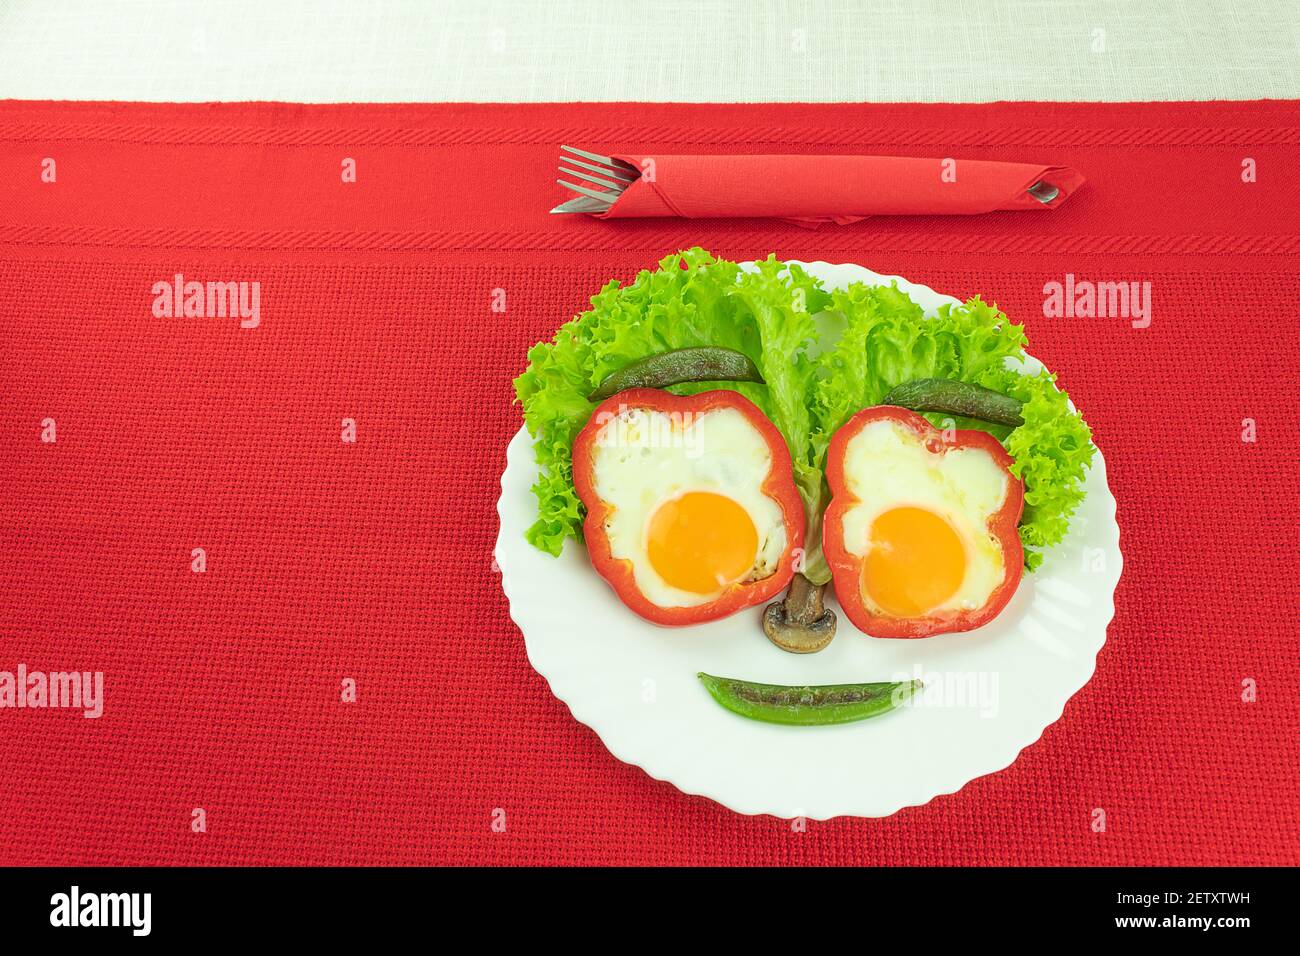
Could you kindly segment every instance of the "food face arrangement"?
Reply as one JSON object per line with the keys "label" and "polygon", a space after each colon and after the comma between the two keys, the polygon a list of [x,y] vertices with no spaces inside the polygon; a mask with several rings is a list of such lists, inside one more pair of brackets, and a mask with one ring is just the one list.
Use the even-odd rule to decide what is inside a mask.
{"label": "food face arrangement", "polygon": [[[852,626],[868,639],[920,638],[981,628],[1005,609],[1020,581],[1066,533],[1093,455],[1090,431],[1048,372],[1024,372],[1024,331],[978,297],[928,316],[898,287],[855,284],[829,293],[800,267],[770,258],[747,268],[694,248],[668,258],[624,288],[613,281],[592,298],[592,307],[529,351],[529,368],[514,382],[538,458],[538,518],[527,534],[532,545],[556,555],[569,537],[583,540],[593,566],[631,611],[661,626],[699,625],[780,598],[755,615],[763,633],[782,650],[805,654],[825,647],[836,633],[836,617],[822,602],[829,586]],[[860,720],[893,709],[917,689],[915,681],[790,687],[699,675],[705,690],[725,708],[750,719],[802,725]]]}

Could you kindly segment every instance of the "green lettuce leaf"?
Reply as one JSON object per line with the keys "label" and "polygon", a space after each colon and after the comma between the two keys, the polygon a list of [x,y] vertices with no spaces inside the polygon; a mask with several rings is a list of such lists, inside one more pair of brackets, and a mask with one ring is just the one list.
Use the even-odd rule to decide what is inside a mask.
{"label": "green lettuce leaf", "polygon": [[[823,474],[829,438],[858,410],[878,403],[893,386],[917,378],[943,377],[978,383],[1021,399],[1025,423],[1015,429],[958,419],[957,428],[979,427],[996,435],[1015,459],[1012,471],[1025,482],[1025,509],[1020,528],[1030,570],[1041,564],[1042,550],[1060,541],[1083,494],[1082,484],[1094,450],[1089,429],[1047,373],[1029,374],[1005,367],[1025,360],[1023,329],[977,297],[960,306],[946,306],[930,318],[899,288],[856,285],[828,294],[804,269],[769,258],[749,270],[697,248],[663,258],[657,270],[643,270],[629,286],[612,281],[591,299],[591,308],[562,326],[551,341],[536,344],[514,386],[536,448],[538,517],[526,536],[537,548],[559,555],[567,538],[580,539],[583,510],[572,484],[571,445],[596,405],[585,398],[608,374],[637,359],[670,349],[712,345],[740,350],[755,362],[767,383],[690,383],[669,389],[679,395],[730,387],[754,401],[780,430],[790,450],[795,478],[809,516],[804,573],[817,584],[830,578],[820,547],[822,513],[828,497]],[[929,415],[942,428],[945,416]]]}
{"label": "green lettuce leaf", "polygon": [[802,573],[815,583],[825,584],[831,577],[821,549],[821,517],[826,501],[823,470],[824,450],[819,451],[812,441],[814,424],[809,399],[817,367],[806,348],[818,338],[813,315],[828,304],[828,296],[820,289],[820,283],[795,264],[788,267],[771,256],[751,273],[743,273],[732,296],[740,301],[758,329],[761,345],[759,367],[765,379],[766,411],[785,438],[791,454],[793,475],[805,507],[806,527]]}
{"label": "green lettuce leaf", "polygon": [[1025,551],[1025,564],[1032,571],[1042,563],[1042,551],[1062,540],[1067,532],[1069,520],[1084,496],[1083,483],[1095,451],[1089,428],[1078,413],[1070,409],[1068,396],[1055,386],[1055,376],[1045,371],[1031,375],[1005,369],[987,369],[978,376],[977,383],[1021,399],[1024,423],[1000,438],[1014,460],[1011,471],[1025,483],[1025,505],[1019,529]]}
{"label": "green lettuce leaf", "polygon": [[533,488],[540,514],[526,536],[534,546],[558,556],[567,538],[580,539],[584,513],[572,484],[571,445],[596,406],[585,397],[611,372],[645,356],[672,349],[712,345],[740,350],[754,361],[767,383],[690,383],[669,389],[679,395],[729,387],[757,403],[787,439],[800,489],[820,490],[822,474],[812,463],[812,421],[807,399],[816,367],[806,351],[817,335],[811,315],[824,307],[828,298],[816,281],[797,266],[789,267],[771,257],[744,274],[736,263],[717,259],[698,247],[662,259],[657,270],[643,270],[630,286],[611,282],[590,300],[592,307],[561,327],[551,342],[538,343],[528,352],[529,366],[514,382],[529,432],[534,439],[540,475]]}
{"label": "green lettuce leaf", "polygon": [[[968,419],[956,419],[956,428],[979,428],[997,436],[1015,460],[1011,471],[1025,482],[1025,508],[1019,529],[1030,571],[1041,564],[1043,550],[1064,538],[1069,519],[1083,496],[1082,485],[1094,452],[1090,430],[1048,373],[1029,374],[1006,367],[1024,363],[1026,338],[1021,327],[1010,322],[1005,314],[976,297],[959,306],[943,306],[935,317],[925,318],[921,309],[898,288],[855,285],[832,294],[830,309],[844,325],[837,343],[822,356],[814,394],[815,413],[819,426],[812,442],[823,450],[833,434],[859,409],[879,403],[895,385],[919,378],[950,378],[982,385],[1022,400],[1024,424],[1013,429]],[[941,428],[949,416],[930,414],[926,417]]]}

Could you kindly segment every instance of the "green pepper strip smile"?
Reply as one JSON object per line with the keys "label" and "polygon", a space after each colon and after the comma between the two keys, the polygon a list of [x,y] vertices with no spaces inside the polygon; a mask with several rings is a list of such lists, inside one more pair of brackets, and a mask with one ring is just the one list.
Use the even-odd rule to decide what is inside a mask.
{"label": "green pepper strip smile", "polygon": [[845,723],[873,717],[895,709],[914,694],[922,685],[921,680],[811,686],[792,686],[765,684],[701,673],[697,676],[711,696],[724,708],[749,719],[772,723],[807,726]]}

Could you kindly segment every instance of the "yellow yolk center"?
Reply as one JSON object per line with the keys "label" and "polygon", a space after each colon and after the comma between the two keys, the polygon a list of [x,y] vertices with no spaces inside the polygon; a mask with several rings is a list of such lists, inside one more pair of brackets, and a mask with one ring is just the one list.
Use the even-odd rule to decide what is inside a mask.
{"label": "yellow yolk center", "polygon": [[710,594],[742,578],[753,567],[758,549],[758,533],[747,511],[732,498],[709,492],[689,492],[660,504],[648,523],[647,550],[650,564],[668,585],[697,594]]}
{"label": "yellow yolk center", "polygon": [[869,532],[869,547],[862,566],[862,585],[864,592],[881,610],[894,617],[915,617],[924,615],[950,599],[961,585],[966,572],[966,554],[962,541],[949,523],[934,512],[916,507],[898,507],[883,512],[874,519]]}

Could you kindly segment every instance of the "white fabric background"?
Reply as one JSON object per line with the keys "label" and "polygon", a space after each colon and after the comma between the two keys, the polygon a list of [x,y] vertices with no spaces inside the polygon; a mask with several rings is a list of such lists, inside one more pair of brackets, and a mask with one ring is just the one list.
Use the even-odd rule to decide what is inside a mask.
{"label": "white fabric background", "polygon": [[1300,0],[814,0],[775,2],[708,0],[326,0],[0,0],[0,98],[172,100],[411,101],[910,101],[1227,99],[1300,97]]}

